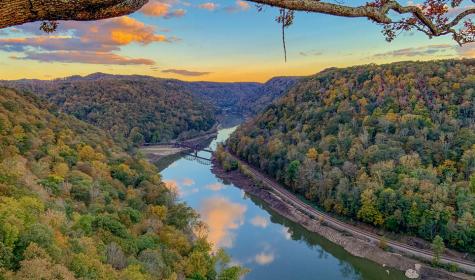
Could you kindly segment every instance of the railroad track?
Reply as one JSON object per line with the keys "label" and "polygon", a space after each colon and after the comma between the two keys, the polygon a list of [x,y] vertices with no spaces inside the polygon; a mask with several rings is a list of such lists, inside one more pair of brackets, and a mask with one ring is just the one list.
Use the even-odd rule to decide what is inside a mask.
{"label": "railroad track", "polygon": [[[241,164],[247,167],[253,174],[257,178],[265,183],[276,194],[282,199],[286,200],[299,209],[299,210],[312,217],[322,219],[331,226],[339,230],[347,232],[353,235],[370,241],[376,244],[381,240],[382,236],[364,230],[341,221],[327,214],[312,207],[301,200],[295,195],[284,188],[277,182],[263,174],[258,170],[233,155],[228,151],[231,156]],[[386,242],[389,247],[404,254],[424,259],[427,261],[432,261],[434,257],[433,253],[431,251],[414,247],[403,243],[391,240],[387,240]],[[471,273],[475,273],[475,263],[470,261],[446,256],[441,256],[440,262],[444,264],[454,264],[464,271]]]}

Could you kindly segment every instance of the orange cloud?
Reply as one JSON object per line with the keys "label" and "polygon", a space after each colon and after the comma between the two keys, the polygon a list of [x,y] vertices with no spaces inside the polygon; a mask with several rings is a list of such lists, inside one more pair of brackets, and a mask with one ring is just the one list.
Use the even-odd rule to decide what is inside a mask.
{"label": "orange cloud", "polygon": [[257,254],[254,259],[255,259],[256,263],[257,263],[260,265],[265,265],[269,264],[273,262],[275,258],[275,255],[272,253],[260,252],[262,253]]}
{"label": "orange cloud", "polygon": [[216,4],[212,2],[205,2],[207,3],[200,4],[198,7],[202,9],[207,9],[205,10],[213,11],[217,8],[217,4]]}
{"label": "orange cloud", "polygon": [[189,178],[184,178],[182,181],[182,185],[185,186],[191,186],[195,184],[195,181]]}
{"label": "orange cloud", "polygon": [[171,6],[170,1],[160,1],[154,0],[156,1],[149,1],[149,3],[145,5],[144,6],[144,7],[139,11],[145,15],[155,17],[163,17],[168,19],[170,18],[177,17],[181,17],[185,15],[186,11],[183,9],[179,9],[172,11],[171,10]]}
{"label": "orange cloud", "polygon": [[199,192],[199,188],[186,188],[184,187],[189,187],[195,184],[193,180],[186,178],[179,183],[178,181],[174,180],[164,180],[165,185],[170,191],[176,195],[181,197],[185,196]]}
{"label": "orange cloud", "polygon": [[234,203],[223,197],[213,197],[203,201],[199,211],[203,220],[208,226],[209,230],[208,239],[215,249],[224,247],[228,248],[232,247],[235,237],[233,231],[240,227],[244,222],[244,215],[247,209],[245,205]]}
{"label": "orange cloud", "polygon": [[180,193],[180,189],[177,182],[173,180],[163,180],[164,183],[166,188],[176,195],[179,195]]}
{"label": "orange cloud", "polygon": [[245,10],[250,8],[250,6],[247,2],[240,0],[238,0],[236,3],[240,8]]}
{"label": "orange cloud", "polygon": [[246,2],[241,0],[237,0],[234,5],[226,7],[225,10],[228,12],[232,13],[241,11],[245,11],[249,9],[250,7],[250,5]]}
{"label": "orange cloud", "polygon": [[[44,61],[49,61],[72,62],[96,64],[117,64],[121,65],[138,64],[153,65],[155,61],[144,58],[129,58],[113,53],[113,51],[119,51],[120,47],[134,43],[145,45],[156,42],[171,42],[175,40],[174,38],[170,39],[164,35],[156,34],[154,27],[129,17],[126,16],[105,20],[98,22],[60,22],[60,28],[57,32],[59,36],[48,36],[43,33],[36,36],[17,38],[0,38],[0,50],[12,52],[24,52],[25,56],[17,58]],[[31,33],[29,25],[21,26],[26,32]]]}
{"label": "orange cloud", "polygon": [[170,6],[167,4],[160,2],[155,1],[151,1],[147,4],[139,11],[148,16],[153,16],[162,17],[166,15],[169,11]]}
{"label": "orange cloud", "polygon": [[125,15],[124,17],[114,18],[103,23],[98,26],[88,26],[84,31],[84,28],[79,28],[80,38],[82,42],[97,41],[107,45],[126,45],[134,42],[143,44],[145,45],[154,42],[162,42],[169,41],[165,35],[161,35],[155,34],[155,28]]}
{"label": "orange cloud", "polygon": [[225,186],[221,183],[217,183],[219,182],[211,184],[210,184],[205,187],[208,189],[214,191],[219,191],[225,188]]}
{"label": "orange cloud", "polygon": [[177,9],[165,16],[165,18],[180,17],[184,16],[186,14],[186,10],[182,9]]}

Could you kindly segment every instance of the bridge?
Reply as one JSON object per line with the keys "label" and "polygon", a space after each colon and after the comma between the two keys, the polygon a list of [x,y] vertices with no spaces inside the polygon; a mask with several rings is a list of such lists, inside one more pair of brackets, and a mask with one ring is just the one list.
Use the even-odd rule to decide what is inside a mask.
{"label": "bridge", "polygon": [[193,150],[196,155],[198,151],[202,151],[207,152],[212,154],[214,151],[204,148],[200,148],[200,145],[196,144],[193,144],[185,142],[180,142],[178,141],[173,143],[173,146],[179,148],[183,148]]}
{"label": "bridge", "polygon": [[202,157],[192,154],[186,154],[183,158],[190,161],[194,161],[197,162],[202,165],[208,165],[208,166],[212,164],[211,159]]}
{"label": "bridge", "polygon": [[[175,148],[181,148],[186,150],[180,153],[185,154],[184,158],[188,160],[195,161],[201,164],[206,165],[211,165],[211,156],[214,151],[203,147],[203,145],[198,144],[190,143],[186,141],[174,141],[167,143],[144,143],[143,146],[172,146]],[[210,157],[208,158],[198,155],[199,152],[206,152],[210,154]]]}
{"label": "bridge", "polygon": [[[184,156],[184,158],[191,161],[195,161],[203,165],[211,165],[211,156],[213,153],[213,151],[209,149],[204,148],[200,148],[200,145],[194,145],[189,143],[181,142],[175,142],[174,147],[180,148],[184,148],[188,150],[192,151],[192,153],[189,153]],[[199,155],[198,156],[198,152],[205,152],[210,153],[210,158],[203,157]]]}

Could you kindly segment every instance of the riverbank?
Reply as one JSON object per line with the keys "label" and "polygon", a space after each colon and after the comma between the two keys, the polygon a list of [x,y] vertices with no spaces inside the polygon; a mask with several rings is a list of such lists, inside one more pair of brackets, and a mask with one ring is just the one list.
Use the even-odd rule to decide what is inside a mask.
{"label": "riverbank", "polygon": [[410,270],[415,271],[419,274],[421,279],[475,279],[475,277],[461,273],[452,273],[445,270],[433,267],[397,253],[386,251],[378,247],[375,243],[368,240],[358,238],[346,232],[338,230],[333,227],[324,219],[313,219],[280,196],[275,193],[260,180],[252,179],[247,176],[252,176],[252,172],[246,171],[247,177],[239,171],[234,171],[226,172],[214,159],[213,172],[220,178],[231,182],[251,195],[257,197],[265,202],[275,211],[281,215],[301,225],[310,231],[318,234],[322,236],[343,248],[352,255],[370,260],[384,267],[389,266],[402,271],[406,271]]}
{"label": "riverbank", "polygon": [[153,146],[149,146],[141,147],[140,150],[149,160],[153,162],[161,160],[163,158],[181,153],[182,152],[186,150],[183,148],[175,147],[172,145],[155,145]]}

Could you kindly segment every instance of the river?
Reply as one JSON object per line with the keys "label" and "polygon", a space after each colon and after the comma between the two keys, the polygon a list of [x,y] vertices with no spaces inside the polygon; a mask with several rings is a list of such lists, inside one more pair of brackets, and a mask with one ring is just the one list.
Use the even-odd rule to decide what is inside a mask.
{"label": "river", "polygon": [[[161,172],[163,180],[177,188],[180,200],[184,201],[199,212],[203,220],[209,225],[209,240],[218,247],[222,247],[231,255],[234,262],[242,265],[252,270],[245,276],[245,280],[266,280],[319,279],[323,280],[344,279],[378,280],[387,279],[406,279],[402,272],[386,268],[373,262],[353,256],[340,247],[277,214],[266,206],[261,200],[249,196],[237,187],[229,183],[224,182],[212,173],[211,166],[182,157],[176,157],[165,162],[166,166]],[[228,128],[219,131],[217,139],[210,144],[209,148],[214,149],[217,143],[225,140],[235,128]],[[202,157],[209,157],[208,153],[200,152]]]}

